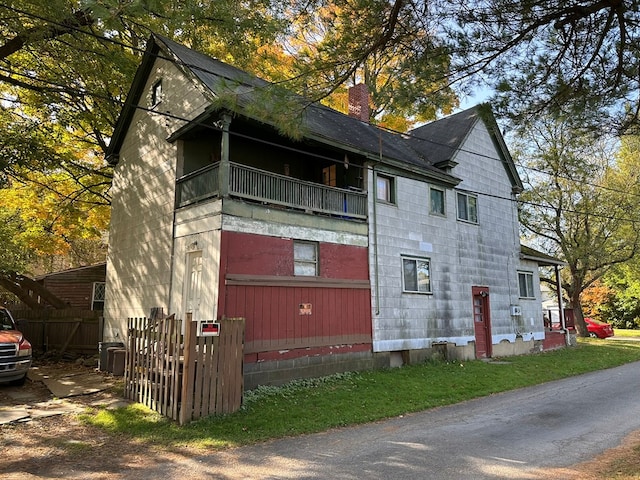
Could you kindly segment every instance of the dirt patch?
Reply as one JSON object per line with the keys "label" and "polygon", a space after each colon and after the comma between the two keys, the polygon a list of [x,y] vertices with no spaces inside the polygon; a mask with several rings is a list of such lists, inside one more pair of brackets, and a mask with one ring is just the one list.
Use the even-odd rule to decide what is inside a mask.
{"label": "dirt patch", "polygon": [[[121,435],[116,435],[83,423],[75,414],[64,414],[0,425],[0,443],[2,447],[0,466],[0,478],[21,480],[25,479],[66,478],[101,479],[107,480],[130,478],[134,472],[159,463],[173,456],[170,452],[162,452],[158,449]],[[28,381],[22,387],[0,385],[0,406],[7,408],[13,406],[54,405],[61,400],[55,398],[42,381]],[[63,400],[75,404],[85,412],[98,405],[108,405],[122,401],[121,387],[117,386],[107,390],[89,394],[72,396]],[[86,375],[90,373],[109,376],[82,365],[63,362],[47,362],[36,367],[64,376]]]}
{"label": "dirt patch", "polygon": [[566,468],[551,469],[540,473],[538,478],[542,480],[560,479],[571,480],[601,480],[606,479],[627,480],[638,480],[640,476],[640,431],[636,431],[626,437],[618,447],[606,451],[589,461]]}

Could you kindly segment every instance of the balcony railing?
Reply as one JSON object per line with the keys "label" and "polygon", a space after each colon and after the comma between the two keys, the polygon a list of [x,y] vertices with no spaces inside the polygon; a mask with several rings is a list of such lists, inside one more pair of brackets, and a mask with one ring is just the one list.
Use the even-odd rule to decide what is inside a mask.
{"label": "balcony railing", "polygon": [[[327,186],[268,172],[244,165],[231,163],[229,177],[229,195],[255,201],[316,213],[321,213],[355,219],[366,219],[367,202],[365,193]],[[177,206],[180,207],[219,195],[218,180],[219,163],[182,177],[177,183]]]}
{"label": "balcony railing", "polygon": [[180,207],[195,203],[210,198],[218,196],[219,192],[219,181],[218,177],[219,165],[217,163],[192,172],[186,175],[177,180],[176,191],[176,206]]}

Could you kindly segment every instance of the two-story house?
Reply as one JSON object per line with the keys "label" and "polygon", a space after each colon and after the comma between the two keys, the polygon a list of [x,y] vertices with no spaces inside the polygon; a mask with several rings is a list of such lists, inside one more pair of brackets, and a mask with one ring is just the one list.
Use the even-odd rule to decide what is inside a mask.
{"label": "two-story house", "polygon": [[109,146],[109,161],[115,166],[106,289],[104,341],[125,341],[127,318],[144,316],[157,306],[184,319],[190,312],[194,321],[210,321],[223,317],[245,317],[245,387],[303,377],[417,361],[438,352],[461,358],[483,357],[502,352],[516,353],[531,350],[544,335],[536,262],[521,258],[515,196],[523,187],[489,109],[478,107],[400,135],[369,124],[367,96],[354,88],[351,116],[317,104],[305,104],[294,112],[301,124],[295,138],[281,133],[277,118],[269,115],[270,83],[160,36],[151,37]]}

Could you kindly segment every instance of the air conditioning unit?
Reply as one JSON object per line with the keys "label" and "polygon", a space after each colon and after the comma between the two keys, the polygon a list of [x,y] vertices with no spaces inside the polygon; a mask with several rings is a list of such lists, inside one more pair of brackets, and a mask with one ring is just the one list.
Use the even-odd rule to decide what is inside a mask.
{"label": "air conditioning unit", "polygon": [[522,314],[521,306],[517,305],[511,305],[510,308],[512,317],[513,316],[521,316]]}

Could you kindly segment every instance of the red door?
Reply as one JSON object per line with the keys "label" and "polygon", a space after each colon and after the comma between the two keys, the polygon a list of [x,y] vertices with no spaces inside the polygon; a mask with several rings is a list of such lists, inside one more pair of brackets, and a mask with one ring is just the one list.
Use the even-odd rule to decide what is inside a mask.
{"label": "red door", "polygon": [[490,316],[489,299],[489,291],[488,287],[472,287],[473,299],[473,310],[475,337],[476,358],[484,358],[491,357],[492,351]]}

